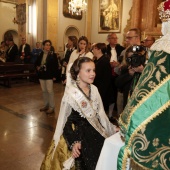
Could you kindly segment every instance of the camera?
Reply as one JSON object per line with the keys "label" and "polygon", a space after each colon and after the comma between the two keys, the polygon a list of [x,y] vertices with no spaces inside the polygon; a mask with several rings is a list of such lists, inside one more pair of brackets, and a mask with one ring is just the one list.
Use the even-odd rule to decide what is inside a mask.
{"label": "camera", "polygon": [[146,60],[146,48],[143,46],[136,45],[129,48],[131,48],[131,51],[128,52],[133,54],[132,55],[126,58],[126,61],[128,64],[129,65],[132,67],[137,67],[141,65],[144,65]]}

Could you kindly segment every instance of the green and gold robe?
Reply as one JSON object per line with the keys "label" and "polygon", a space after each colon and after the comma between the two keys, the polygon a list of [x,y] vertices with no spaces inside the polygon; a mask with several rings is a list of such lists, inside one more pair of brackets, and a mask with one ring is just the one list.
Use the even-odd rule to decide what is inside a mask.
{"label": "green and gold robe", "polygon": [[124,111],[121,115],[119,122],[120,122],[121,131],[124,135],[125,145],[121,149],[119,153],[118,160],[118,170],[124,170],[126,167],[126,162],[129,157],[131,161],[131,165],[132,170],[169,170],[170,168],[170,54],[163,51],[153,51],[148,63],[145,68],[131,97]]}

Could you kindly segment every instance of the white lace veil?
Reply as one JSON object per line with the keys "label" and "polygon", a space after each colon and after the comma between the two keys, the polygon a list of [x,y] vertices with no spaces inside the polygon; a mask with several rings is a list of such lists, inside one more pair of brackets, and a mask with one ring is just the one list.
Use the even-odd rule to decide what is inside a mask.
{"label": "white lace veil", "polygon": [[163,51],[169,53],[170,53],[170,21],[166,21],[168,22],[163,22],[162,25],[162,32],[163,36],[159,39],[155,41],[155,43],[151,46],[151,50],[159,51]]}

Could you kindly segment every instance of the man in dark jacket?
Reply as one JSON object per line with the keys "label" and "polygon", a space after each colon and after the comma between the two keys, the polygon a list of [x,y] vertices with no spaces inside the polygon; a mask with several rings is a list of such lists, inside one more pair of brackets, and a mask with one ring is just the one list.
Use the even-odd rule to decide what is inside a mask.
{"label": "man in dark jacket", "polygon": [[9,47],[7,51],[6,52],[6,62],[14,62],[15,61],[18,54],[18,48],[16,44],[14,43],[13,39],[9,39]]}
{"label": "man in dark jacket", "polygon": [[39,110],[42,111],[46,111],[47,115],[48,114],[54,113],[55,106],[54,95],[53,85],[53,81],[56,80],[56,76],[58,68],[58,62],[56,54],[52,51],[50,51],[51,45],[52,44],[50,40],[45,40],[43,43],[43,50],[38,57],[35,63],[36,68],[41,87],[43,94],[44,102],[44,106]]}

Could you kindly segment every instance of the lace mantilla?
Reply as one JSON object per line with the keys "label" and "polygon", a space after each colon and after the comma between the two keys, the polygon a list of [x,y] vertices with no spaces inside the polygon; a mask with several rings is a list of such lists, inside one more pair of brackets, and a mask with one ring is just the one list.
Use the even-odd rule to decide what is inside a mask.
{"label": "lace mantilla", "polygon": [[[169,53],[170,53],[170,32],[169,32],[155,42],[151,47],[151,50],[159,51],[163,51]],[[170,30],[170,20],[168,23],[168,28],[166,29]]]}

